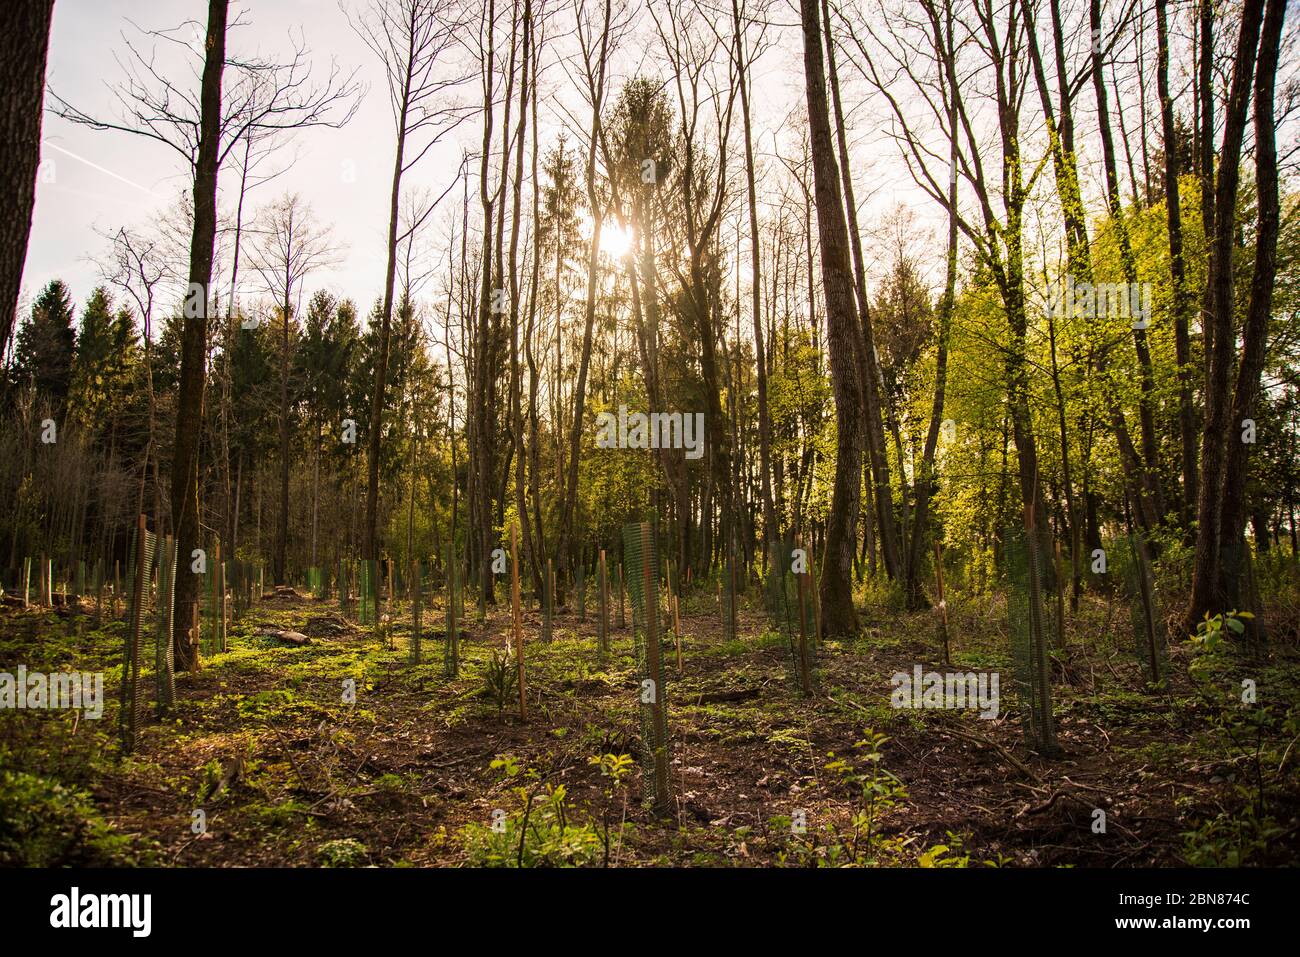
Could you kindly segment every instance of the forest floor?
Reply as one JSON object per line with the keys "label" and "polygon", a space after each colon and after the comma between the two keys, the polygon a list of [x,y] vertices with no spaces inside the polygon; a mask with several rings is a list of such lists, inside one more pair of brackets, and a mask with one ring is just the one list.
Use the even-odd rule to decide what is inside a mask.
{"label": "forest floor", "polygon": [[[262,601],[232,627],[228,651],[205,658],[198,673],[177,675],[177,704],[162,719],[149,712],[132,755],[121,757],[117,741],[123,624],[38,610],[0,615],[0,670],[104,672],[106,707],[99,721],[68,711],[0,711],[0,864],[305,865],[615,864],[622,866],[749,866],[835,864],[954,866],[1121,866],[1300,863],[1300,656],[1294,639],[1274,642],[1267,655],[1195,680],[1189,674],[1190,642],[1174,643],[1166,686],[1149,692],[1126,643],[1127,609],[1089,596],[1067,630],[1066,650],[1054,653],[1055,722],[1062,753],[1051,761],[1026,750],[1011,676],[1004,604],[989,598],[951,607],[952,667],[941,666],[934,613],[868,618],[861,638],[818,647],[815,694],[806,698],[791,677],[787,644],[755,610],[742,612],[737,639],[727,639],[713,598],[699,596],[683,605],[681,671],[672,645],[665,644],[674,814],[659,819],[642,807],[640,768],[611,779],[592,758],[638,752],[637,680],[630,628],[612,628],[612,652],[600,662],[593,601],[583,622],[572,608],[557,614],[553,642],[539,641],[540,613],[524,612],[528,720],[520,721],[514,671],[493,689],[488,664],[510,636],[508,607],[497,607],[481,624],[469,607],[458,679],[443,675],[441,608],[426,609],[422,664],[408,663],[408,606],[397,606],[388,638],[339,616],[337,603],[292,595]],[[891,674],[931,669],[1001,673],[1001,715],[990,721],[971,711],[891,708]],[[312,634],[312,644],[294,647],[258,633],[269,625]],[[1237,701],[1243,676],[1256,681],[1258,704],[1245,709]],[[355,702],[343,701],[348,678],[355,680]]]}

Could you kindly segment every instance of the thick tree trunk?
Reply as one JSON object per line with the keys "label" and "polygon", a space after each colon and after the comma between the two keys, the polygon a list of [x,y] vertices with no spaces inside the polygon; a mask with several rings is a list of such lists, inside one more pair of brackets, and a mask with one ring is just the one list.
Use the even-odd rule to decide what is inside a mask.
{"label": "thick tree trunk", "polygon": [[1241,151],[1265,0],[1244,0],[1232,82],[1224,122],[1224,132],[1215,191],[1215,224],[1206,294],[1210,307],[1204,323],[1207,343],[1207,380],[1197,515],[1198,520],[1191,595],[1183,624],[1191,631],[1206,612],[1229,610],[1217,607],[1223,597],[1219,592],[1219,565],[1221,553],[1221,523],[1226,460],[1229,443],[1236,432],[1231,418],[1233,410],[1230,377],[1235,353],[1233,255]]}
{"label": "thick tree trunk", "polygon": [[36,179],[39,165],[46,66],[53,0],[14,0],[0,5],[0,86],[6,91],[0,110],[0,171],[5,213],[0,219],[0,356],[13,332],[35,200]]}
{"label": "thick tree trunk", "polygon": [[[1264,363],[1276,272],[1280,209],[1274,110],[1274,92],[1286,0],[1268,0],[1263,22],[1255,81],[1254,119],[1258,205],[1255,262],[1228,435],[1219,533],[1220,547],[1218,599],[1224,610],[1241,609],[1249,596],[1242,596],[1240,587],[1249,447],[1242,437],[1243,422],[1259,413],[1256,407],[1260,392],[1260,379]],[[1248,623],[1251,632],[1261,633],[1262,623],[1257,619]]]}
{"label": "thick tree trunk", "polygon": [[193,664],[189,631],[197,600],[198,578],[189,572],[190,552],[200,546],[199,505],[199,448],[203,419],[207,326],[217,220],[217,190],[221,105],[221,82],[225,59],[226,33],[229,0],[210,0],[201,88],[200,138],[193,188],[194,220],[189,263],[189,308],[184,319],[181,338],[181,366],[177,394],[177,419],[171,479],[171,506],[176,528],[178,571],[175,582],[173,651],[176,670],[189,670]]}
{"label": "thick tree trunk", "polygon": [[[902,579],[905,573],[899,539],[899,528],[894,517],[891,484],[885,446],[881,378],[867,293],[865,264],[861,246],[840,94],[828,0],[822,0],[826,37],[828,70],[850,246],[854,270],[854,285],[862,338],[859,375],[863,401],[864,432],[872,471],[880,549],[888,577]],[[897,422],[891,422],[891,428],[897,431]],[[900,483],[903,474],[900,458]]]}
{"label": "thick tree trunk", "polygon": [[851,571],[861,487],[860,468],[863,455],[862,416],[862,388],[859,380],[861,336],[855,320],[855,301],[842,194],[829,117],[818,0],[800,0],[805,80],[811,142],[823,284],[827,313],[827,341],[838,432],[835,477],[819,586],[823,633],[828,636],[855,635],[859,625],[853,601]]}

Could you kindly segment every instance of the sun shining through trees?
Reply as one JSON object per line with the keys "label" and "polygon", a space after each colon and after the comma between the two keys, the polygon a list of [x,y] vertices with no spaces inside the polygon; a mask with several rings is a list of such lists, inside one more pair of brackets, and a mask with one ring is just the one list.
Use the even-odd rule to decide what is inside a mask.
{"label": "sun shining through trees", "polygon": [[[601,252],[614,261],[620,261],[633,249],[634,241],[631,227],[624,227],[608,220],[602,221],[599,247]],[[581,225],[581,236],[589,245],[594,231],[594,221],[589,214],[584,216]]]}
{"label": "sun shining through trees", "polygon": [[0,865],[861,866],[1104,868],[1300,864],[1300,179],[1300,31],[1284,0],[332,0],[326,3],[140,0],[131,4],[0,2],[0,160],[0,814]]}

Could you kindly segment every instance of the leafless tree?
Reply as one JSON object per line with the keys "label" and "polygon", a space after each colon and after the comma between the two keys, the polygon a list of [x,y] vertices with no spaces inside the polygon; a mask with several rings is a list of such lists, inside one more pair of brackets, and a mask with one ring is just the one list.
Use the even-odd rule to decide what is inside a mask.
{"label": "leafless tree", "polygon": [[396,132],[395,156],[391,183],[383,312],[370,417],[367,494],[362,544],[363,556],[377,559],[378,485],[384,394],[388,369],[399,238],[401,184],[403,176],[474,112],[471,106],[459,101],[456,93],[468,80],[466,73],[455,66],[453,55],[461,41],[459,34],[467,22],[455,0],[374,0],[358,18],[351,20],[353,29],[382,64]]}

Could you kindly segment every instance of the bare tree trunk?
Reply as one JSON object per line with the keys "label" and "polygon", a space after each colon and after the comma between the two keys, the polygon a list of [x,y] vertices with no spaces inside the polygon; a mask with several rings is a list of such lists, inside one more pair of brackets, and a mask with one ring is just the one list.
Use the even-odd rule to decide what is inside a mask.
{"label": "bare tree trunk", "polygon": [[825,636],[851,636],[858,630],[858,618],[853,602],[851,571],[861,487],[860,469],[863,457],[862,390],[859,379],[861,336],[854,318],[856,310],[843,201],[830,122],[822,44],[822,27],[818,0],[800,0],[806,96],[808,108],[823,283],[827,313],[827,341],[838,432],[835,477],[819,587]]}
{"label": "bare tree trunk", "polygon": [[[1136,265],[1121,200],[1115,149],[1111,130],[1107,90],[1104,76],[1102,45],[1094,39],[1091,56],[1092,78],[1098,110],[1098,123],[1102,147],[1109,211],[1118,242],[1125,282],[1132,286],[1137,284]],[[1142,463],[1146,475],[1145,484],[1151,497],[1157,519],[1164,517],[1164,500],[1158,469],[1158,448],[1155,435],[1154,404],[1155,383],[1151,357],[1145,328],[1135,326],[1132,331],[1141,374],[1141,395],[1139,401],[1139,414],[1142,448]],[[1094,38],[1102,36],[1101,0],[1089,0],[1090,23]]]}
{"label": "bare tree trunk", "polygon": [[290,295],[289,264],[286,262],[286,279],[283,300],[281,304],[282,320],[280,376],[279,439],[279,518],[272,564],[272,574],[274,585],[286,585],[289,512],[290,438],[289,368],[291,301]]}
{"label": "bare tree trunk", "polygon": [[733,23],[735,35],[737,76],[742,110],[751,261],[751,302],[755,352],[757,387],[761,503],[763,518],[764,549],[769,558],[776,555],[776,540],[779,535],[771,485],[771,423],[768,402],[768,383],[761,313],[761,255],[749,93],[749,83],[745,59],[745,33],[738,0],[732,0]]}
{"label": "bare tree trunk", "polygon": [[1169,46],[1167,26],[1167,0],[1156,0],[1157,54],[1157,84],[1161,115],[1164,162],[1163,181],[1166,207],[1176,356],[1179,379],[1179,422],[1182,482],[1181,518],[1185,533],[1189,535],[1195,515],[1197,492],[1195,414],[1193,399],[1189,319],[1190,305],[1185,273],[1179,181],[1179,161],[1173,103],[1169,85]]}
{"label": "bare tree trunk", "polygon": [[[210,0],[201,88],[200,139],[193,186],[194,218],[189,267],[189,301],[181,336],[181,365],[177,398],[177,419],[171,479],[171,503],[176,529],[177,550],[181,569],[188,564],[192,550],[200,546],[199,509],[199,448],[203,419],[207,325],[217,220],[217,188],[221,106],[221,81],[225,60],[226,31],[229,0]],[[197,599],[198,581],[194,574],[181,573],[175,582],[174,621],[182,624],[173,634],[173,650],[176,670],[189,670],[194,662],[186,623],[193,621]]]}
{"label": "bare tree trunk", "polygon": [[[1241,609],[1250,596],[1241,594],[1240,575],[1244,559],[1242,555],[1249,446],[1240,433],[1246,420],[1257,414],[1261,373],[1264,365],[1276,270],[1280,211],[1274,107],[1275,84],[1286,4],[1285,0],[1268,0],[1264,15],[1254,87],[1255,164],[1258,199],[1255,262],[1228,435],[1219,533],[1220,547],[1218,598],[1224,609]],[[1246,623],[1250,633],[1262,635],[1262,622],[1257,618]]]}
{"label": "bare tree trunk", "polygon": [[24,268],[33,210],[39,161],[47,53],[54,0],[13,0],[0,6],[0,84],[6,92],[0,111],[0,170],[4,170],[4,216],[0,217],[0,353],[1,357],[16,325],[17,301]]}
{"label": "bare tree trunk", "polygon": [[1215,230],[1211,247],[1206,297],[1211,306],[1204,321],[1208,366],[1198,505],[1198,521],[1191,594],[1183,626],[1192,631],[1205,612],[1229,610],[1217,607],[1222,598],[1219,587],[1225,461],[1234,430],[1230,377],[1235,351],[1233,257],[1241,152],[1265,0],[1244,0],[1230,95],[1224,120],[1224,132],[1215,191]]}
{"label": "bare tree trunk", "polygon": [[848,235],[854,270],[854,284],[862,342],[859,352],[861,366],[859,370],[863,401],[864,431],[876,498],[876,510],[880,549],[888,576],[897,579],[905,576],[897,526],[894,518],[891,485],[885,446],[881,378],[867,292],[865,266],[859,231],[836,63],[835,50],[828,0],[822,0],[827,51],[827,62],[847,220]]}
{"label": "bare tree trunk", "polygon": [[[1215,228],[1214,109],[1213,71],[1214,67],[1214,0],[1198,0],[1198,37],[1199,43],[1197,87],[1200,124],[1198,130],[1198,153],[1203,231],[1208,245],[1212,240]],[[1205,342],[1207,383],[1209,373],[1208,358],[1212,343],[1207,338]]]}
{"label": "bare tree trunk", "polygon": [[562,602],[567,576],[577,499],[580,441],[584,417],[587,380],[589,372],[593,330],[596,309],[599,247],[604,217],[604,211],[596,181],[596,153],[601,135],[601,117],[607,65],[606,61],[612,10],[611,0],[605,0],[603,17],[605,28],[602,34],[595,84],[592,90],[592,116],[586,166],[586,182],[592,225],[592,232],[588,255],[584,329],[576,383],[574,389],[567,472],[561,494],[561,506],[558,527],[556,600]]}
{"label": "bare tree trunk", "polygon": [[520,116],[513,188],[513,206],[510,239],[509,265],[511,297],[511,334],[510,349],[512,438],[514,446],[515,487],[514,491],[517,519],[521,531],[525,565],[534,570],[537,566],[530,517],[526,499],[527,463],[526,438],[522,408],[522,372],[519,353],[519,305],[520,289],[517,260],[522,195],[523,165],[531,89],[529,73],[533,58],[533,32],[531,0],[523,0],[523,47],[520,92]]}
{"label": "bare tree trunk", "polygon": [[[936,489],[934,462],[944,409],[949,337],[955,304],[958,260],[958,242],[957,199],[959,164],[957,98],[950,96],[949,111],[950,140],[948,198],[948,226],[944,293],[939,304],[935,380],[930,420],[923,450],[921,467],[916,480],[916,503],[908,554],[906,587],[909,603],[913,608],[926,605],[920,581],[921,554],[929,520],[930,499]],[[953,19],[950,0],[946,0],[943,9],[944,17],[943,30],[940,34],[935,21],[937,44],[943,58],[945,80],[951,82],[954,65]]]}
{"label": "bare tree trunk", "polygon": [[367,491],[362,546],[362,558],[377,559],[378,488],[384,396],[386,386],[391,336],[391,326],[395,281],[400,191],[406,135],[406,108],[400,111],[396,150],[390,194],[390,212],[388,232],[388,251],[379,349],[376,361],[369,426],[367,462]]}

